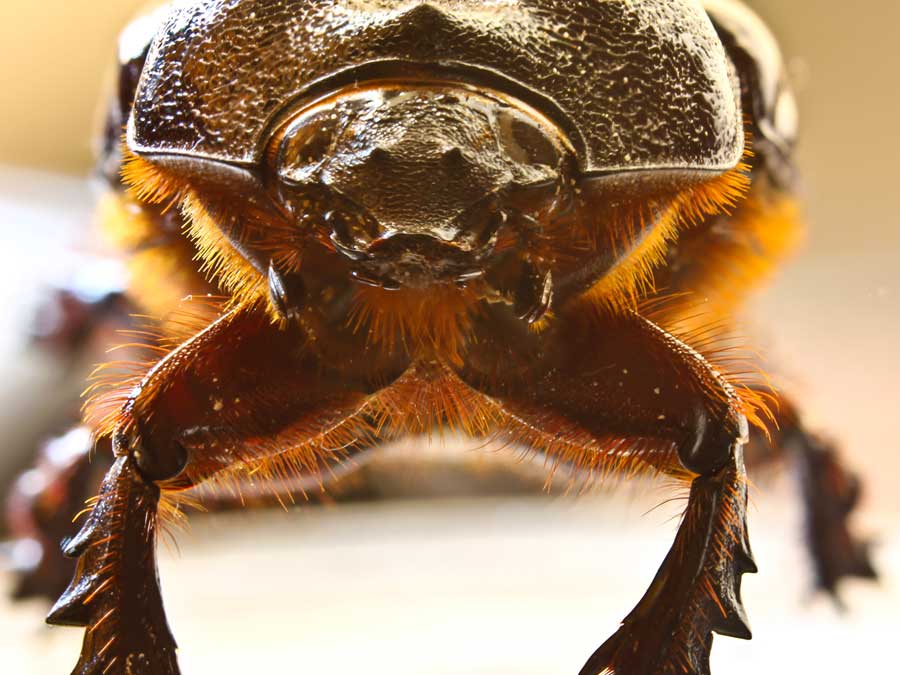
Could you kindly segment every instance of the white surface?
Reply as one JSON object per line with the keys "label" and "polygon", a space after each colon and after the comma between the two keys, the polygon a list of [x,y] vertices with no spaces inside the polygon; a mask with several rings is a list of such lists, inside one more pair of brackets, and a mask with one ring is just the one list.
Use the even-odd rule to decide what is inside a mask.
{"label": "white surface", "polygon": [[[674,533],[673,506],[642,516],[647,507],[665,498],[658,491],[648,499],[583,498],[577,501],[550,498],[400,503],[345,507],[312,507],[293,512],[196,518],[192,534],[181,537],[181,556],[164,553],[161,570],[165,598],[186,675],[288,672],[383,675],[456,675],[463,673],[499,675],[573,675],[640,597],[669,546]],[[745,576],[744,593],[756,637],[750,643],[717,637],[713,652],[713,673],[731,675],[798,673],[887,673],[891,646],[899,628],[900,589],[891,572],[900,568],[900,530],[882,529],[878,563],[890,572],[880,587],[853,583],[845,594],[852,613],[841,619],[825,599],[808,602],[808,568],[801,548],[792,502],[783,488],[768,494],[766,504],[752,514],[751,533],[761,574]],[[12,674],[66,673],[77,654],[81,630],[40,627],[43,608],[35,604],[0,608],[0,651]]]}

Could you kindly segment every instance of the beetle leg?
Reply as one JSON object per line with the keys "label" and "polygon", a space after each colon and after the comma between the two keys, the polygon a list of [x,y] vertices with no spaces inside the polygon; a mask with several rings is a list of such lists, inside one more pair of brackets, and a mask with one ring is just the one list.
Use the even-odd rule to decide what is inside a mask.
{"label": "beetle leg", "polygon": [[671,673],[708,674],[712,632],[749,640],[751,633],[740,595],[741,574],[757,571],[749,545],[746,522],[747,489],[740,446],[736,445],[730,452],[728,463],[717,471],[698,477],[692,482],[689,503],[674,543],[646,594],[622,623],[621,628],[593,654],[581,670],[579,675],[597,675],[608,672],[624,675]]}
{"label": "beetle leg", "polygon": [[[38,597],[54,600],[66,589],[75,569],[75,562],[59,552],[59,541],[74,534],[73,517],[85,508],[86,501],[97,495],[99,485],[114,459],[108,438],[99,438],[96,449],[87,427],[77,426],[63,435],[49,440],[41,446],[37,461],[13,486],[6,500],[5,514],[10,538],[0,544],[0,556],[13,574],[14,585],[10,595],[16,600]],[[233,485],[218,487],[206,482],[190,493],[190,498],[202,503],[203,512],[225,511],[240,508],[260,508],[321,499],[351,499],[368,494],[369,487],[358,470],[363,457],[355,455],[353,463],[343,461],[319,474],[288,477],[262,484],[242,475],[235,475]],[[321,492],[322,483],[327,484],[327,495]]]}
{"label": "beetle leg", "polygon": [[[678,243],[669,249],[667,263],[655,271],[655,287],[666,289],[669,298],[656,313],[665,324],[691,324],[692,318],[699,325],[709,324],[713,316],[732,324],[731,318],[747,294],[765,280],[776,264],[795,247],[803,228],[797,205],[792,196],[773,184],[774,177],[760,171],[755,177],[750,194],[731,214],[715,216],[681,233]],[[793,457],[799,471],[806,515],[806,537],[815,572],[817,586],[837,599],[837,588],[841,579],[847,577],[874,578],[875,572],[870,560],[867,543],[856,538],[849,530],[847,521],[859,495],[859,480],[841,465],[834,451],[803,428],[793,405],[782,398],[772,407],[776,418],[770,443],[763,434],[753,434],[745,456],[751,475],[756,467]],[[772,159],[771,153],[764,153],[756,162]],[[705,298],[700,312],[694,297]]]}
{"label": "beetle leg", "polygon": [[804,500],[806,541],[813,566],[817,588],[830,594],[840,606],[838,590],[841,579],[853,577],[872,579],[878,577],[869,553],[870,543],[855,536],[849,526],[850,515],[858,503],[862,490],[859,478],[842,464],[835,449],[829,444],[805,429],[793,404],[782,398],[775,407],[777,427],[768,441],[760,434],[754,435],[748,448],[748,469],[752,472],[756,464],[764,465],[779,461],[793,461],[797,469],[797,475]]}
{"label": "beetle leg", "polygon": [[59,539],[73,533],[73,517],[84,507],[86,498],[94,495],[102,477],[109,465],[107,461],[91,462],[93,444],[89,430],[82,426],[76,426],[64,434],[48,440],[40,446],[35,464],[14,483],[6,500],[5,516],[11,539],[2,545],[17,581],[12,596],[19,599],[37,596],[55,598],[65,589],[75,565],[59,553]]}
{"label": "beetle leg", "polygon": [[814,567],[817,586],[831,595],[839,605],[838,586],[841,579],[852,577],[877,579],[877,573],[871,561],[868,542],[857,538],[849,529],[848,520],[861,495],[860,479],[842,466],[833,448],[818,438],[798,428],[786,443],[797,455],[806,512],[806,529],[807,543]]}
{"label": "beetle leg", "polygon": [[[253,474],[259,481],[301,474],[314,483],[319,471],[341,464],[347,456],[371,441],[362,411],[371,393],[365,382],[337,376],[309,349],[305,331],[297,321],[284,326],[273,325],[262,306],[236,308],[169,353],[148,372],[101,433],[111,433],[117,459],[105,480],[98,500],[82,530],[63,548],[68,555],[80,556],[75,577],[48,617],[50,623],[87,626],[81,656],[74,672],[83,675],[117,672],[138,672],[150,675],[170,675],[178,672],[174,642],[166,622],[156,574],[155,549],[159,504],[174,492],[191,488],[220,473]],[[372,377],[379,382],[389,381],[391,373],[379,372]]]}
{"label": "beetle leg", "polygon": [[137,672],[155,675],[173,675],[179,672],[175,654],[176,645],[166,621],[157,578],[155,550],[159,488],[142,477],[131,457],[121,453],[105,478],[98,500],[86,524],[76,536],[64,544],[64,552],[71,557],[79,556],[76,572],[72,582],[51,610],[47,622],[59,625],[87,626],[80,658],[72,674],[85,675],[114,672]]}
{"label": "beetle leg", "polygon": [[742,450],[747,434],[743,403],[726,380],[695,351],[639,315],[607,316],[582,308],[561,312],[540,336],[530,338],[532,353],[523,358],[508,346],[512,342],[528,346],[529,338],[493,340],[488,327],[478,336],[479,352],[473,353],[470,368],[459,373],[466,382],[493,398],[507,416],[505,432],[512,441],[523,442],[555,459],[588,474],[660,472],[691,482],[690,500],[674,543],[645,597],[627,617],[618,632],[595,653],[581,671],[581,675],[615,672],[619,675],[708,674],[712,632],[748,639],[750,634],[740,596],[741,575],[755,570],[747,536],[746,517],[747,491]]}

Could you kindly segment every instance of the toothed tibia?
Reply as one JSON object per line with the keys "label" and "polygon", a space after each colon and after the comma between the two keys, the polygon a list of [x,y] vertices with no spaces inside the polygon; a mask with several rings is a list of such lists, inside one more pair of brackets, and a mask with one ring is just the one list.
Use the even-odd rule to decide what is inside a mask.
{"label": "toothed tibia", "polygon": [[69,586],[53,607],[47,619],[50,624],[86,627],[81,656],[72,675],[107,675],[111,673],[128,673],[136,675],[176,675],[179,671],[175,655],[176,644],[167,624],[159,588],[156,564],[157,507],[160,493],[157,487],[143,480],[129,457],[120,456],[104,480],[98,500],[82,529],[74,538],[64,543],[64,551],[67,556],[79,558],[75,575]]}
{"label": "toothed tibia", "polygon": [[611,673],[618,675],[706,675],[710,673],[709,659],[714,633],[745,639],[752,637],[740,595],[741,575],[756,571],[747,536],[746,517],[747,495],[741,448],[733,449],[729,463],[713,474],[696,478],[692,484],[689,503],[674,544],[645,595],[615,634],[594,653],[579,675]]}

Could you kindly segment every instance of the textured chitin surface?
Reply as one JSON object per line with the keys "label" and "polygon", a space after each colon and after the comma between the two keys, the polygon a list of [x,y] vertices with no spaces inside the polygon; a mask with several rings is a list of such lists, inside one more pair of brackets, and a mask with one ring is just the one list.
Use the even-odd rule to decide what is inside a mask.
{"label": "textured chitin surface", "polygon": [[560,122],[580,151],[582,168],[588,172],[621,168],[686,167],[717,169],[734,167],[743,148],[741,122],[723,50],[702,7],[691,0],[408,0],[210,0],[177,3],[150,52],[130,132],[132,149],[144,153],[188,153],[246,165],[257,162],[269,125],[280,110],[309,91],[311,83],[376,62],[393,62],[379,71],[382,76],[413,74],[410,62],[469,72],[477,80],[496,78],[500,87],[514,89]]}

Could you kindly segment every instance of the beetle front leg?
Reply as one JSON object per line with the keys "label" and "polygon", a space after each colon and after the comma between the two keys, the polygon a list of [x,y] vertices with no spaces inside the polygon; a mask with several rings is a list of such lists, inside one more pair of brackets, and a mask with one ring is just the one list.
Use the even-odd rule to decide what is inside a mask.
{"label": "beetle front leg", "polygon": [[[50,614],[48,622],[87,627],[76,675],[93,675],[124,672],[145,675],[172,675],[178,672],[174,641],[166,623],[156,572],[155,543],[160,499],[165,493],[195,487],[216,474],[234,471],[264,477],[268,466],[276,477],[290,470],[314,483],[320,469],[338,465],[355,449],[369,444],[365,422],[356,422],[371,393],[362,378],[349,383],[331,371],[308,346],[310,341],[299,321],[276,327],[262,307],[244,306],[231,311],[173,350],[151,369],[114,417],[112,433],[116,458],[85,527],[63,547],[68,555],[80,556],[75,577]],[[389,381],[391,373],[375,372],[371,377],[381,383]]]}
{"label": "beetle front leg", "polygon": [[705,675],[709,673],[709,658],[713,632],[743,639],[751,639],[751,634],[740,596],[741,574],[757,571],[749,545],[746,523],[747,490],[740,444],[730,449],[727,463],[719,469],[693,480],[688,506],[674,543],[647,592],[635,608],[623,621],[619,630],[595,652],[580,671],[580,675],[597,675],[608,672],[624,675],[682,674]]}
{"label": "beetle front leg", "polygon": [[517,341],[529,352],[523,359],[487,328],[478,336],[480,349],[462,378],[491,397],[506,415],[506,432],[512,441],[522,441],[586,476],[622,473],[663,473],[691,482],[690,501],[673,545],[644,598],[623,622],[618,632],[597,650],[581,671],[581,675],[612,673],[619,675],[707,675],[713,632],[741,638],[751,637],[738,587],[743,573],[755,571],[747,536],[746,517],[747,492],[742,450],[748,434],[742,401],[733,388],[697,352],[639,315],[607,316],[581,308],[557,315],[550,328],[536,337],[521,335]]}
{"label": "beetle front leg", "polygon": [[155,549],[160,491],[156,485],[142,477],[126,447],[119,447],[117,460],[106,476],[97,502],[88,520],[77,536],[63,545],[66,555],[80,558],[73,581],[51,610],[47,621],[55,625],[87,626],[80,658],[72,675],[88,675],[125,672],[147,675],[174,675],[179,673],[175,652],[176,644],[166,621],[157,575]]}

